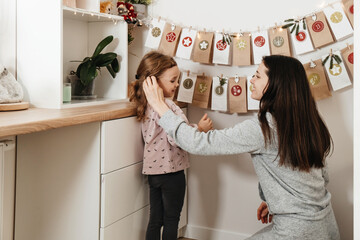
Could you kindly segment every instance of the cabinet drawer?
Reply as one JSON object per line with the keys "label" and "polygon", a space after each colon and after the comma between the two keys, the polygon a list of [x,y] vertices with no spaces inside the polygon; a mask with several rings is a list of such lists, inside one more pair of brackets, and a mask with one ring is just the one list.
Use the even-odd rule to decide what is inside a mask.
{"label": "cabinet drawer", "polygon": [[143,155],[143,143],[141,131],[141,124],[137,121],[135,117],[126,118],[108,121],[103,121],[101,129],[101,173],[107,173],[126,166],[142,161]]}
{"label": "cabinet drawer", "polygon": [[144,207],[149,204],[149,197],[148,195],[149,189],[146,176],[142,175],[142,163],[138,163],[104,175],[102,175],[101,196],[101,227],[105,227]]}
{"label": "cabinet drawer", "polygon": [[144,240],[145,238],[146,230],[148,222],[149,214],[149,206],[146,206],[138,211],[124,218],[105,228],[100,228],[100,240]]}

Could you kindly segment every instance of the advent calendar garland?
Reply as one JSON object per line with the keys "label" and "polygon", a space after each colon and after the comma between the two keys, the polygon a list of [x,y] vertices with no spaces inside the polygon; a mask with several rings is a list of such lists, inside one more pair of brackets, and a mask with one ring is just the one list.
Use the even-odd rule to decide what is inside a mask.
{"label": "advent calendar garland", "polygon": [[[206,64],[216,64],[240,66],[248,66],[254,64],[260,64],[263,56],[273,54],[291,56],[291,45],[293,45],[296,55],[304,54],[348,37],[353,34],[353,0],[345,0],[342,4],[338,2],[331,4],[320,11],[298,19],[287,19],[282,27],[275,26],[263,31],[235,33],[200,31],[186,27],[182,28],[174,24],[168,23],[161,19],[154,19],[147,25],[150,29],[145,44],[147,48],[157,49],[165,54]],[[238,78],[208,77],[204,75],[198,76],[184,72],[181,77],[178,95],[178,101],[188,102],[203,108],[210,108],[214,110],[236,112],[244,112],[258,109],[258,102],[248,97],[251,93],[249,83],[250,77]],[[327,83],[328,78],[334,91],[351,85],[350,79],[353,75],[353,45],[349,45],[340,51],[334,51],[318,60],[304,64],[313,96],[317,100],[332,96]],[[235,107],[239,104],[246,107]],[[287,35],[290,34],[291,42]]]}

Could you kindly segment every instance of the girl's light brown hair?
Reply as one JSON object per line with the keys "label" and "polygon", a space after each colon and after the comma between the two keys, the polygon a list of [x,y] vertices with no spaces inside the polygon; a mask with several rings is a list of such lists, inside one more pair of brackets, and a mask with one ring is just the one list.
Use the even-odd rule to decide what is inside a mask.
{"label": "girl's light brown hair", "polygon": [[141,61],[138,67],[136,75],[137,80],[131,83],[129,91],[129,100],[136,103],[137,118],[138,122],[144,120],[147,105],[147,101],[142,86],[143,82],[146,78],[150,76],[154,76],[158,79],[166,70],[178,65],[173,58],[156,51],[151,51],[144,56]]}

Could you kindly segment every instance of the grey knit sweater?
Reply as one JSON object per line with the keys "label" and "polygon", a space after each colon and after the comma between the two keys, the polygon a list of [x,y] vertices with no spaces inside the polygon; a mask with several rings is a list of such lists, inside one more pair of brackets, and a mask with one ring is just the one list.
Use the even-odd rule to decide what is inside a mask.
{"label": "grey knit sweater", "polygon": [[[315,231],[317,239],[339,239],[336,221],[334,217],[328,217],[333,214],[331,204],[331,194],[327,191],[325,187],[328,181],[328,177],[326,168],[320,169],[311,169],[310,172],[305,172],[291,169],[291,167],[279,166],[278,147],[276,129],[271,113],[267,115],[273,138],[272,144],[265,147],[264,138],[261,129],[260,124],[257,118],[250,119],[237,124],[234,127],[220,130],[213,130],[206,133],[200,132],[185,123],[183,119],[177,116],[168,110],[161,118],[159,122],[160,126],[174,139],[177,145],[192,154],[205,155],[224,155],[244,153],[247,152],[251,154],[255,170],[259,180],[260,197],[267,203],[270,213],[274,215],[274,225],[281,222],[280,218],[276,219],[275,217],[288,217],[295,221],[298,226],[290,232],[282,233],[281,225],[276,228],[269,228],[273,235],[263,235],[264,239],[277,239],[281,239],[281,234],[288,234],[284,239],[296,239],[296,234],[303,234],[300,239],[311,239],[316,236],[310,234],[308,238],[304,237],[304,231],[308,231],[309,227],[314,226],[314,220],[321,225],[316,227]],[[333,229],[329,234],[329,227]],[[254,237],[250,239],[263,239]],[[302,224],[305,229],[301,229]],[[308,227],[307,222],[311,223]],[[288,223],[292,221],[284,221]]]}

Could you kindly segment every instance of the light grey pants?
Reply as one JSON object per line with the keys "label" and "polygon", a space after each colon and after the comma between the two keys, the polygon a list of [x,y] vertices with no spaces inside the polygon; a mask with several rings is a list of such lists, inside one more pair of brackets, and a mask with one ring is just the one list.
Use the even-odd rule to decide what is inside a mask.
{"label": "light grey pants", "polygon": [[245,240],[313,240],[340,240],[340,236],[339,234],[338,227],[332,208],[325,217],[321,219],[317,220],[310,220],[300,219],[295,217],[287,216],[273,215],[273,224],[269,225]]}

